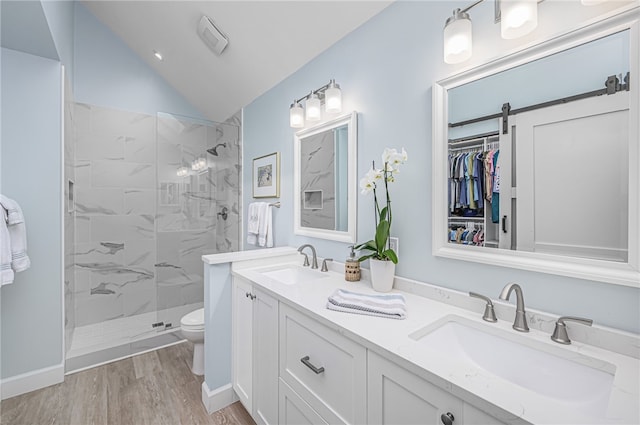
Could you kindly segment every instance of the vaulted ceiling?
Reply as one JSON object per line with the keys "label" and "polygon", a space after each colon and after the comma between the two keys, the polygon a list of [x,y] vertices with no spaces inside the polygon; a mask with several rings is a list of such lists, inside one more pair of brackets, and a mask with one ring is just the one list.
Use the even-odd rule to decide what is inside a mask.
{"label": "vaulted ceiling", "polygon": [[[323,51],[389,5],[392,1],[238,1],[97,1],[82,1],[93,14],[113,31],[133,50],[208,118],[215,121],[223,121],[243,107],[293,73]],[[203,43],[196,31],[198,23],[203,15],[209,16],[230,41],[221,56],[217,56]],[[153,55],[154,50],[162,53],[164,60],[158,61]]]}

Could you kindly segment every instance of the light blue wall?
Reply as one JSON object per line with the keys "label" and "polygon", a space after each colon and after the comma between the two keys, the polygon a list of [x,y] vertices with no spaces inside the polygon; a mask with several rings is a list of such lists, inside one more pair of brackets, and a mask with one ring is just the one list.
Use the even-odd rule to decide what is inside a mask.
{"label": "light blue wall", "polygon": [[74,51],[73,47],[74,25],[75,2],[67,0],[46,0],[41,2],[44,13],[60,60],[65,66],[65,72],[70,82],[73,81],[73,73]]}
{"label": "light blue wall", "polygon": [[197,118],[205,117],[189,103],[106,26],[102,23],[82,4],[76,2],[75,17],[75,28],[74,79],[73,84],[75,101],[117,109],[154,115],[158,112],[165,112]]}
{"label": "light blue wall", "polygon": [[1,78],[2,90],[1,169],[2,193],[18,202],[24,213],[28,239],[28,254],[31,260],[31,269],[17,274],[13,284],[2,287],[2,378],[60,364],[62,360],[62,305],[61,260],[62,241],[61,228],[61,68],[59,62],[7,49],[2,49]]}
{"label": "light blue wall", "polygon": [[[380,161],[380,154],[386,146],[407,149],[410,159],[391,188],[394,216],[392,234],[400,238],[400,262],[397,269],[397,275],[464,291],[474,290],[496,298],[505,283],[516,281],[523,286],[528,307],[558,314],[591,317],[598,324],[640,332],[640,290],[632,288],[436,257],[431,255],[432,184],[431,171],[431,111],[432,83],[454,72],[456,68],[445,65],[442,58],[442,28],[453,7],[450,2],[396,2],[244,109],[244,206],[253,201],[251,190],[252,159],[276,151],[282,152],[281,209],[274,210],[275,246],[293,245],[311,242],[319,249],[319,255],[340,259],[348,255],[347,244],[295,236],[292,231],[293,211],[292,175],[293,171],[293,131],[288,124],[288,109],[292,100],[334,78],[342,87],[346,112],[352,109],[359,111],[358,176],[364,175],[372,160]],[[520,43],[530,42],[535,34],[522,40],[499,41],[499,27],[489,23],[475,31],[482,21],[491,22],[489,7],[479,6],[474,16],[475,49],[481,53],[474,60],[481,60],[482,56],[511,51]],[[358,195],[358,240],[363,241],[372,237],[374,228],[371,196]],[[553,7],[569,7],[542,3],[546,15],[541,17],[541,30],[552,35],[568,25],[566,16],[553,22]],[[587,8],[579,18],[586,20]]]}

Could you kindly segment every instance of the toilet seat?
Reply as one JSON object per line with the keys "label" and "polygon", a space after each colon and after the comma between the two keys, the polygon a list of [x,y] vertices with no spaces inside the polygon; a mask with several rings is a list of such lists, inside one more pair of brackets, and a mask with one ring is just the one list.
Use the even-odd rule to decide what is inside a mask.
{"label": "toilet seat", "polygon": [[204,330],[204,308],[202,308],[189,313],[182,317],[181,322],[181,327],[186,330],[191,330],[195,331],[200,330]]}

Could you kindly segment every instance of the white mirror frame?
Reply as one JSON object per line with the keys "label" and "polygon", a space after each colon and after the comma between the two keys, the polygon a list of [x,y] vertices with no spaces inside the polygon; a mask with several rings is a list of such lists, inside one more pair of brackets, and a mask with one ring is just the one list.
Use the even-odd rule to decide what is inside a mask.
{"label": "white mirror frame", "polygon": [[[294,234],[349,243],[356,243],[357,193],[357,111],[347,114],[313,127],[299,131],[294,135],[294,172],[293,176],[294,204]],[[305,138],[331,129],[340,127],[347,124],[348,145],[347,150],[348,154],[347,163],[347,178],[349,183],[347,187],[348,206],[347,231],[342,231],[310,228],[301,226],[301,201],[300,174],[301,170],[300,157],[300,148],[301,140]]]}
{"label": "white mirror frame", "polygon": [[[639,91],[640,54],[639,9],[635,8],[612,17],[607,18],[559,36],[546,40],[534,46],[434,83],[432,100],[433,114],[432,162],[433,174],[432,254],[436,256],[520,269],[635,287],[640,287],[640,187],[640,165],[639,117]],[[448,138],[448,104],[447,91],[454,88],[485,77],[624,30],[630,30],[629,70],[633,80],[630,85],[629,141],[629,185],[628,262],[624,263],[547,254],[451,244],[447,242],[447,179],[446,160],[447,150],[445,142]]]}

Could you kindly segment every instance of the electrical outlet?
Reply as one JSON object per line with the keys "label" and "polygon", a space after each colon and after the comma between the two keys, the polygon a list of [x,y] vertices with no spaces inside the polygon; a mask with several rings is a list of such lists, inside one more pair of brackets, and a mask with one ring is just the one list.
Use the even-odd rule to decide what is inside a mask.
{"label": "electrical outlet", "polygon": [[391,250],[392,248],[398,257],[400,256],[399,251],[399,238],[395,237],[390,237],[389,239],[389,243]]}

